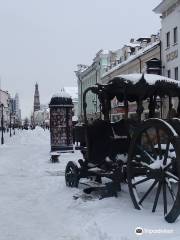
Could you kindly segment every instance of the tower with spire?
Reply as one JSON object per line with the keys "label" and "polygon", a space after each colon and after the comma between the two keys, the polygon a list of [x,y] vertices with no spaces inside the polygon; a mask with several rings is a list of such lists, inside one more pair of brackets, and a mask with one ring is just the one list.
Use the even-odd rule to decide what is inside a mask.
{"label": "tower with spire", "polygon": [[40,110],[40,99],[38,87],[38,85],[36,82],[35,86],[34,101],[34,112]]}

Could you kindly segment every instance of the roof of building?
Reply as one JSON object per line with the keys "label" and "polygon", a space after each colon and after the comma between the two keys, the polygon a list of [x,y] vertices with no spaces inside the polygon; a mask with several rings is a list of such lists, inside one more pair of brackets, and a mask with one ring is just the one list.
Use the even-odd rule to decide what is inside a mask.
{"label": "roof of building", "polygon": [[159,41],[155,42],[149,45],[143,49],[140,49],[136,54],[132,55],[126,60],[117,65],[109,70],[108,72],[104,73],[105,74],[101,77],[104,77],[116,70],[132,61],[141,56],[146,52],[147,52],[152,49],[158,46],[159,45]]}
{"label": "roof of building", "polygon": [[152,41],[151,40],[151,38],[149,37],[141,37],[139,38],[135,41],[140,42],[141,42],[145,40],[148,42]]}
{"label": "roof of building", "polygon": [[179,0],[163,0],[158,6],[153,9],[154,12],[160,14],[167,10],[169,8]]}
{"label": "roof of building", "polygon": [[7,91],[0,89],[0,91],[6,94],[9,94],[8,91]]}
{"label": "roof of building", "polygon": [[136,42],[132,42],[134,43],[128,43],[124,45],[128,47],[134,47],[132,48],[139,47],[140,47],[140,43]]}

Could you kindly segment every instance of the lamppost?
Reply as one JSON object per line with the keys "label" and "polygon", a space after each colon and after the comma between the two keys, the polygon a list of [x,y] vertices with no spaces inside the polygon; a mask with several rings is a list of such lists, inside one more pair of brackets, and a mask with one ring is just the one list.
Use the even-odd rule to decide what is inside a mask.
{"label": "lamppost", "polygon": [[12,137],[12,132],[11,131],[12,127],[11,123],[12,119],[12,113],[10,111],[10,137]]}
{"label": "lamppost", "polygon": [[3,114],[4,106],[2,102],[1,107],[1,144],[4,144],[4,118]]}
{"label": "lamppost", "polygon": [[14,115],[14,120],[13,124],[14,136],[15,134],[15,117]]}

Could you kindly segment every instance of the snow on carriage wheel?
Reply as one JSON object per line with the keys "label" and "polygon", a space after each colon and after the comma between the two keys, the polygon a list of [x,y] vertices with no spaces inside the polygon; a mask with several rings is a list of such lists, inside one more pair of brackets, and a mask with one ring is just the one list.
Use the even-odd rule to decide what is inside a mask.
{"label": "snow on carriage wheel", "polygon": [[65,172],[65,181],[67,186],[70,187],[75,187],[77,188],[79,184],[79,169],[76,163],[72,161],[69,161],[66,167]]}
{"label": "snow on carriage wheel", "polygon": [[127,174],[129,191],[133,203],[136,209],[148,208],[152,210],[152,212],[164,212],[164,216],[167,222],[174,222],[180,214],[180,140],[177,133],[172,126],[163,120],[159,119],[147,119],[142,125],[133,135],[129,150],[127,166]]}

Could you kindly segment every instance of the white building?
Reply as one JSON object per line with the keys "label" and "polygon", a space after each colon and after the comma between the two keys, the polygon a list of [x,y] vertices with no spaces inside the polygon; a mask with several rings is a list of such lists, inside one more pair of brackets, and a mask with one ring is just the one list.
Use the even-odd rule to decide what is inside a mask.
{"label": "white building", "polygon": [[160,65],[155,67],[154,68],[152,72],[151,70],[151,73],[161,74],[160,53],[160,42],[159,35],[157,34],[153,34],[149,37],[143,37],[139,38],[135,41],[131,38],[130,42],[125,45],[120,49],[116,51],[116,60],[117,58],[116,64],[112,64],[107,68],[105,73],[102,75],[101,79],[102,83],[106,83],[107,82],[114,77],[121,74],[140,73],[146,72],[150,73],[150,68],[149,70],[148,67],[148,63],[153,60],[155,63],[155,65]]}
{"label": "white building", "polygon": [[[3,111],[4,125],[5,127],[9,125],[10,107],[10,94],[6,91],[4,91],[0,89],[0,120],[2,117],[2,107],[1,107],[3,103]],[[0,122],[0,127],[1,125],[1,120]]]}
{"label": "white building", "polygon": [[[123,74],[140,73],[150,73],[161,74],[161,66],[160,47],[160,43],[159,34],[153,34],[149,37],[143,37],[136,39],[138,40],[131,39],[130,42],[123,46],[117,53],[120,52],[116,56],[119,61],[114,65],[112,64],[103,75],[101,79],[102,83],[107,83],[108,81],[116,76]],[[118,101],[115,97],[111,103],[111,121],[115,122],[123,118],[125,114],[124,104],[118,102]],[[137,111],[137,103],[136,102],[132,103],[129,103],[129,109],[128,118],[136,118],[137,116],[136,109]],[[143,113],[142,118],[146,118],[148,114],[148,102],[144,102],[144,109],[145,109]]]}
{"label": "white building", "polygon": [[[83,111],[82,98],[84,90],[98,83],[107,83],[111,79],[116,76],[122,74],[137,73],[141,73],[145,72],[152,73],[161,74],[161,68],[160,45],[159,34],[153,34],[149,37],[143,37],[136,39],[138,40],[131,39],[130,42],[125,45],[121,48],[113,51],[111,50],[100,50],[96,55],[92,63],[89,67],[84,65],[78,65],[78,70],[75,72],[78,79],[78,91],[79,109],[78,114],[79,120],[82,120]],[[96,95],[92,93],[88,93],[86,99],[88,103],[86,111],[87,111],[87,119],[99,117],[99,103]],[[112,115],[119,117],[123,115],[120,109],[115,109],[116,111]],[[153,66],[153,70],[149,68],[150,62]],[[133,111],[134,111],[134,106],[132,106]]]}
{"label": "white building", "polygon": [[15,96],[14,100],[15,98],[15,116],[18,121],[21,121],[21,113],[19,100],[19,96],[16,92]]}
{"label": "white building", "polygon": [[74,107],[73,108],[74,115],[73,117],[73,121],[77,121],[78,119],[78,88],[76,87],[64,87],[65,92],[66,92],[71,96]]}
{"label": "white building", "polygon": [[162,67],[163,69],[162,74],[177,80],[180,80],[180,56],[179,58],[180,50],[180,43],[179,45],[180,37],[180,0],[163,0],[153,11],[158,14],[161,14],[161,19],[162,27],[161,31],[162,53]]}
{"label": "white building", "polygon": [[[116,62],[115,60],[115,56],[116,56],[115,52],[106,50],[101,50],[96,53],[96,54],[91,65],[87,66],[82,64],[78,64],[77,67],[78,68],[75,72],[77,77],[78,87],[78,117],[79,121],[82,121],[83,117],[83,100],[82,102],[83,93],[87,88],[92,86],[96,84],[97,83],[101,83],[101,78],[104,73],[105,73],[107,68],[109,64],[109,62]],[[90,92],[87,95],[87,103],[88,101],[87,110],[87,117],[90,118],[94,118],[98,117],[99,109],[99,105],[98,100],[96,95]]]}
{"label": "white building", "polygon": [[40,110],[34,112],[33,121],[34,119],[34,124],[37,125],[48,125],[49,127],[49,121],[50,117],[49,108],[44,109]]}
{"label": "white building", "polygon": [[[180,80],[180,56],[179,58],[180,50],[180,43],[179,45],[180,37],[180,0],[163,0],[153,11],[158,14],[162,14],[160,15],[161,21],[161,46],[162,72],[162,75],[172,78],[176,80]],[[164,116],[167,116],[168,112],[168,99],[164,100],[163,108],[163,112]],[[175,108],[176,110],[177,108],[178,102],[176,98],[174,98],[172,102]]]}

